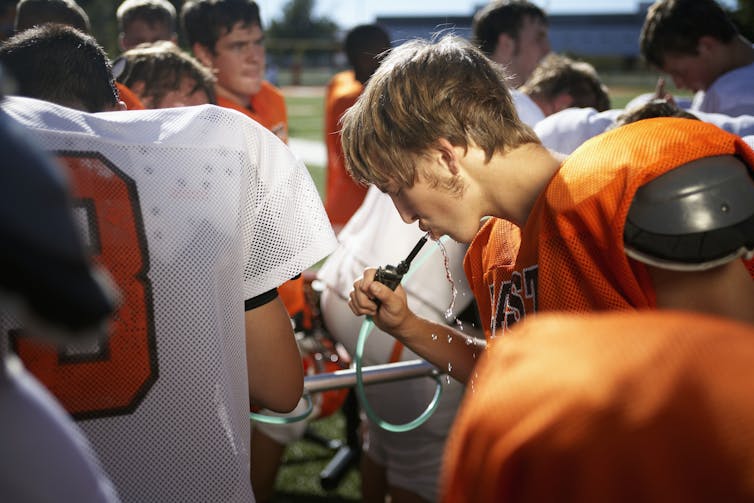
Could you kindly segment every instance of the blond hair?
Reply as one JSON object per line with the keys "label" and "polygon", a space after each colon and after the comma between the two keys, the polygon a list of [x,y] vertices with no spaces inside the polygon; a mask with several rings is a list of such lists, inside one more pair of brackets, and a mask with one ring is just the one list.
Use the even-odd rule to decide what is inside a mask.
{"label": "blond hair", "polygon": [[494,153],[508,150],[526,143],[540,143],[533,131],[519,120],[501,68],[487,59],[484,54],[465,40],[452,35],[448,35],[435,42],[415,39],[392,50],[369,81],[357,103],[346,112],[342,120],[342,142],[347,169],[356,182],[384,187],[392,181],[410,187],[416,180],[416,161],[440,138],[446,139],[453,145],[466,149],[471,145],[482,148],[488,162]]}

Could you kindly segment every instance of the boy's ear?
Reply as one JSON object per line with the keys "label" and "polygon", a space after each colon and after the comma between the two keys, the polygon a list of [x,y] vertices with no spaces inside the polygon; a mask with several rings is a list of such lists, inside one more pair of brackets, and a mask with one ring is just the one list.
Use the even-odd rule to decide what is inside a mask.
{"label": "boy's ear", "polygon": [[719,40],[714,37],[708,35],[704,35],[699,38],[697,45],[697,50],[700,55],[716,55],[716,49],[721,45]]}
{"label": "boy's ear", "polygon": [[455,148],[446,138],[439,138],[435,145],[435,150],[439,156],[439,160],[446,166],[451,174],[454,175],[458,174],[459,170],[457,162],[458,161]]}
{"label": "boy's ear", "polygon": [[195,57],[207,68],[212,69],[213,67],[212,60],[213,62],[212,54],[208,48],[197,42],[192,45],[192,51]]}

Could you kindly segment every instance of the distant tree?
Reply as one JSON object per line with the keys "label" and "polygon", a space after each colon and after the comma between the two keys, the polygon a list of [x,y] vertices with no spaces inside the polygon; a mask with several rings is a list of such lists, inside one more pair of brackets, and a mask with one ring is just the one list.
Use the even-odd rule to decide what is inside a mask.
{"label": "distant tree", "polygon": [[754,41],[754,0],[738,0],[736,10],[732,12],[732,16],[738,28],[745,37],[750,41]]}
{"label": "distant tree", "polygon": [[315,18],[313,14],[315,4],[315,0],[290,0],[283,6],[282,18],[271,21],[270,26],[265,30],[268,43],[268,49],[272,52],[304,52],[308,53],[329,52],[336,45],[337,23],[326,17]]}

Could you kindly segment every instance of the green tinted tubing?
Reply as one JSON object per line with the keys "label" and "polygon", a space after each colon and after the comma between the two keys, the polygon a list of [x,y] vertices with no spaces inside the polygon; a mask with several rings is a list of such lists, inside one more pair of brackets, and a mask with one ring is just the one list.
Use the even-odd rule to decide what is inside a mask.
{"label": "green tinted tubing", "polygon": [[[433,376],[437,383],[434,396],[423,413],[413,420],[403,424],[390,423],[377,415],[367,400],[364,389],[362,370],[362,359],[366,341],[372,330],[374,323],[371,317],[366,317],[361,327],[358,338],[355,357],[356,371],[356,393],[362,407],[369,418],[381,428],[387,431],[399,433],[410,431],[424,424],[432,415],[438,406],[442,391],[442,384],[439,376]],[[423,255],[413,266],[403,278],[401,283],[405,283],[420,266],[433,254],[434,250],[430,250]],[[447,239],[444,235],[442,239]]]}
{"label": "green tinted tubing", "polygon": [[249,416],[251,420],[263,423],[279,425],[289,424],[307,419],[313,411],[313,403],[309,393],[305,392],[302,397],[306,400],[307,408],[304,413],[294,416],[275,416],[250,412]]}

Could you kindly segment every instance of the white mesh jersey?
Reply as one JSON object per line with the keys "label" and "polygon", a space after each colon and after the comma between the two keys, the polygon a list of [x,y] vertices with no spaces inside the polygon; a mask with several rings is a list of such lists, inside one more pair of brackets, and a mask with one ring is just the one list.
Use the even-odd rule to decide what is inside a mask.
{"label": "white mesh jersey", "polygon": [[236,111],[208,105],[192,108],[89,114],[30,99],[8,98],[2,108],[28,129],[33,138],[64,161],[72,178],[78,218],[94,258],[107,267],[121,290],[122,300],[107,341],[97,347],[71,348],[58,354],[33,347],[11,323],[2,327],[14,350],[78,420],[124,501],[147,502],[180,501],[253,501],[249,478],[249,407],[244,338],[244,300],[274,288],[320,260],[337,244],[309,172],[273,134]]}

